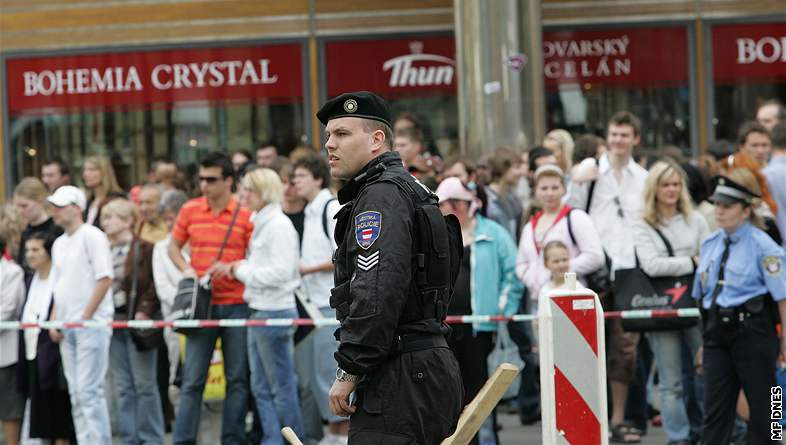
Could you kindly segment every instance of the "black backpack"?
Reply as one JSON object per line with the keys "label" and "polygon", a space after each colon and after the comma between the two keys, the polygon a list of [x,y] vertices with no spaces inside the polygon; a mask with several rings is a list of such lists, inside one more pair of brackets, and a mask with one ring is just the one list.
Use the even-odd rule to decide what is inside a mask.
{"label": "black backpack", "polygon": [[443,216],[436,204],[439,200],[428,188],[415,179],[411,181],[399,176],[380,178],[394,183],[412,198],[415,208],[415,284],[421,296],[425,314],[439,320],[444,320],[447,315],[464,252],[461,228],[458,219],[453,215]]}

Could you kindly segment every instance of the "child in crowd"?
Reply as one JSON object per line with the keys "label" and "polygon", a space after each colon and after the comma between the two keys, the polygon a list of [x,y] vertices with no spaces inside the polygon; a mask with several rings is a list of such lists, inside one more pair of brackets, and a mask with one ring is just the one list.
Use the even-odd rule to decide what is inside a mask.
{"label": "child in crowd", "polygon": [[[545,300],[551,291],[563,287],[565,283],[564,274],[570,271],[570,254],[566,245],[562,241],[554,240],[549,242],[544,246],[543,253],[543,259],[545,267],[551,274],[551,278],[547,283],[543,285],[539,293],[532,313],[537,314],[541,304],[545,304]],[[538,320],[533,320],[533,333],[535,342],[533,348],[533,352],[537,352],[539,343]]]}
{"label": "child in crowd", "polygon": [[567,247],[562,241],[556,240],[547,243],[543,251],[543,259],[545,267],[551,272],[551,279],[541,288],[538,299],[536,310],[551,291],[563,287],[565,283],[565,273],[570,272],[570,254]]}

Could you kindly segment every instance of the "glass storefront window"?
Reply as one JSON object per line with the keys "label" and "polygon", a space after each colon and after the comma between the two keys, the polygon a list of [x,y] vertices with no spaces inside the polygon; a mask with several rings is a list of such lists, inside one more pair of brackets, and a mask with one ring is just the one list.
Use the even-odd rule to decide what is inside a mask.
{"label": "glass storefront window", "polygon": [[300,143],[300,138],[305,134],[303,104],[206,104],[202,107],[185,106],[171,109],[151,109],[59,114],[40,116],[18,116],[11,119],[10,144],[16,178],[39,174],[42,161],[55,156],[65,159],[76,172],[81,169],[83,158],[92,155],[105,155],[111,159],[121,185],[127,188],[143,180],[152,162],[157,159],[170,159],[183,166],[194,164],[209,150],[222,149],[230,152],[242,149],[253,151],[262,141],[273,141],[286,153]]}
{"label": "glass storefront window", "polygon": [[691,151],[691,129],[687,30],[683,27],[653,27],[649,28],[617,28],[598,30],[557,30],[544,32],[543,38],[547,120],[548,128],[564,128],[575,134],[588,132],[604,135],[608,118],[616,111],[629,110],[642,120],[642,146],[651,147],[674,145],[682,148],[688,155]]}
{"label": "glass storefront window", "polygon": [[221,48],[8,59],[6,65],[9,111],[8,141],[12,156],[10,168],[14,183],[23,176],[38,175],[43,160],[56,156],[70,164],[77,183],[84,158],[93,155],[104,155],[112,160],[121,186],[127,188],[144,180],[152,162],[157,159],[171,159],[189,171],[206,151],[219,149],[229,151],[244,149],[252,151],[263,142],[273,142],[285,153],[304,141],[307,133],[303,95],[302,44],[293,44],[232,48]]}
{"label": "glass storefront window", "polygon": [[720,24],[712,26],[712,44],[714,95],[714,117],[713,122],[715,138],[735,141],[738,129],[743,122],[754,119],[758,106],[763,102],[774,99],[786,104],[786,22],[778,23],[743,24]]}

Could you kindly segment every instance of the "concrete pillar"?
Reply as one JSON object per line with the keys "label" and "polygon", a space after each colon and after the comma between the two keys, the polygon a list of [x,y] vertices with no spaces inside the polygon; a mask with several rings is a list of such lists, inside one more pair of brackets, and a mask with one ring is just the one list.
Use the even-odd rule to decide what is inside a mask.
{"label": "concrete pillar", "polygon": [[458,73],[459,136],[462,152],[476,158],[501,146],[525,148],[541,140],[545,131],[545,104],[543,84],[541,8],[541,0],[454,0],[455,27]]}

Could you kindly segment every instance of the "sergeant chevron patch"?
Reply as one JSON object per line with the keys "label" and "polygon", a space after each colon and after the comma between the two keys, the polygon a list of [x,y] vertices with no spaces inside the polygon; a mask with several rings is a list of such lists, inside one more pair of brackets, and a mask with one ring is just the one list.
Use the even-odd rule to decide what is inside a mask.
{"label": "sergeant chevron patch", "polygon": [[378,264],[380,251],[377,251],[367,256],[364,256],[360,254],[357,255],[357,267],[364,271],[368,271],[373,268]]}

